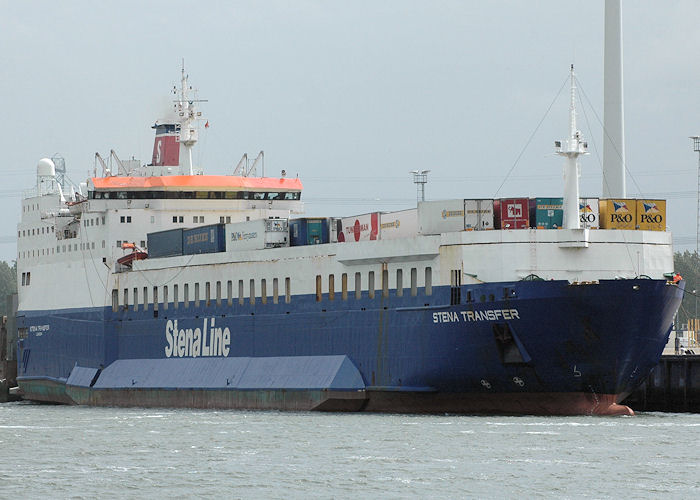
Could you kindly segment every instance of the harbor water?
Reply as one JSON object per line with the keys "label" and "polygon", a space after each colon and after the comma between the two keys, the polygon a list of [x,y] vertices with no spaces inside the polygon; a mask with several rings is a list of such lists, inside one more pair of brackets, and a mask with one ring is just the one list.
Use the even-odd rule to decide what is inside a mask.
{"label": "harbor water", "polygon": [[477,498],[700,498],[700,414],[646,413],[631,417],[572,417],[436,416],[98,408],[9,403],[0,405],[0,498]]}

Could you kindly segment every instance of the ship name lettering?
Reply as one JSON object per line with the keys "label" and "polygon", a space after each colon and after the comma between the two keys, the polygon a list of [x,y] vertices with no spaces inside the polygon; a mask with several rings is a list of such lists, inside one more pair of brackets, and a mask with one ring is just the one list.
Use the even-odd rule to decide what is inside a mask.
{"label": "ship name lettering", "polygon": [[495,310],[475,311],[461,311],[466,321],[488,321],[509,320],[520,319],[518,309],[493,309]]}
{"label": "ship name lettering", "polygon": [[432,315],[433,323],[450,323],[463,322],[486,321],[513,320],[520,319],[518,309],[493,309],[495,310],[473,311],[463,311],[455,312],[451,311],[435,312]]}
{"label": "ship name lettering", "polygon": [[208,357],[219,356],[227,357],[230,351],[231,335],[228,327],[222,329],[215,326],[215,318],[204,318],[202,328],[178,328],[178,320],[167,320],[165,331],[166,342],[165,351],[165,357]]}

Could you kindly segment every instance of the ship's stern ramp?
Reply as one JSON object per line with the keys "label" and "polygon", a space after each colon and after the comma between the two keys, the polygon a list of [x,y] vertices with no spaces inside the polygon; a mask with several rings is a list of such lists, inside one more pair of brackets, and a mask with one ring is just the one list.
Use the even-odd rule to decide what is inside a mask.
{"label": "ship's stern ramp", "polygon": [[153,359],[133,359],[117,360],[102,370],[76,366],[72,371],[66,383],[66,393],[77,404],[108,406],[273,409],[287,410],[354,411],[362,409],[366,401],[365,386],[362,376],[350,359],[344,355],[264,357]]}

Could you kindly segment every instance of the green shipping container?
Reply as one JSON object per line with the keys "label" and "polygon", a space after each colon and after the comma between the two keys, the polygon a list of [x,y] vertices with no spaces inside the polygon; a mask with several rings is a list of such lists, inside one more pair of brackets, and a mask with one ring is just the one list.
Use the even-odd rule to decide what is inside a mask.
{"label": "green shipping container", "polygon": [[532,227],[540,229],[560,229],[563,224],[563,198],[536,198],[530,200],[530,218]]}

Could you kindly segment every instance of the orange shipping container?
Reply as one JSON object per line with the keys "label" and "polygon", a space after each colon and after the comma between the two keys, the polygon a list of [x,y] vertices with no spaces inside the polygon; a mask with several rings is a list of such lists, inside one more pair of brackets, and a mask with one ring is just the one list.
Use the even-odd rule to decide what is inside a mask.
{"label": "orange shipping container", "polygon": [[637,222],[636,212],[637,206],[636,200],[632,199],[601,199],[599,207],[600,209],[600,227],[603,229],[635,229]]}
{"label": "orange shipping container", "polygon": [[637,225],[639,229],[646,230],[665,231],[666,227],[666,200],[643,200],[641,199],[637,201],[636,213],[637,211]]}

